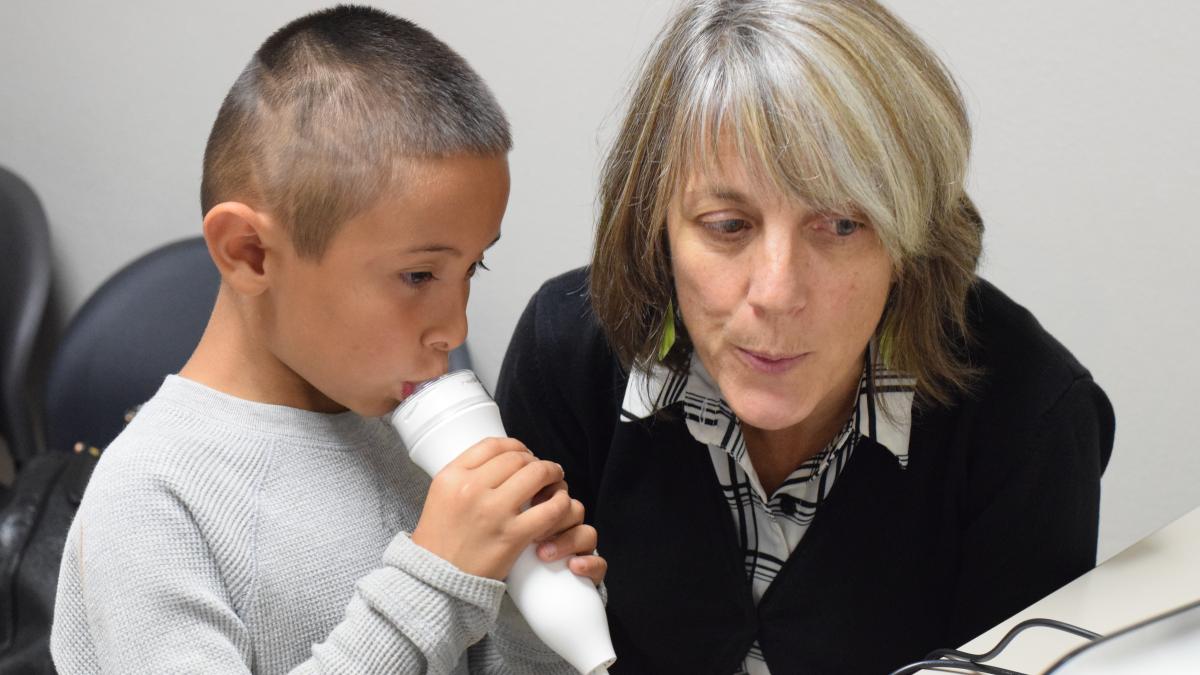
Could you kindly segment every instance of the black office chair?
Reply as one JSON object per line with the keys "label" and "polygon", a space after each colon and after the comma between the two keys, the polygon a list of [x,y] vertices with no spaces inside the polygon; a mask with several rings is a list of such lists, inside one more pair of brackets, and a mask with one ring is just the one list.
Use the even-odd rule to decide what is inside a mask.
{"label": "black office chair", "polygon": [[6,441],[14,462],[19,465],[39,450],[27,388],[27,374],[29,361],[44,314],[50,287],[50,251],[47,219],[37,196],[24,180],[0,166],[0,436]]}
{"label": "black office chair", "polygon": [[0,508],[0,614],[0,672],[53,673],[48,644],[59,565],[68,529],[96,461],[92,453],[69,454],[76,442],[102,449],[121,431],[125,411],[149,399],[167,374],[178,371],[197,344],[211,311],[220,279],[201,237],[162,246],[126,266],[97,289],[70,322],[50,364],[45,413],[47,450],[69,452],[44,452],[30,458],[18,474],[9,501]]}
{"label": "black office chair", "polygon": [[47,450],[71,451],[77,443],[102,449],[123,429],[125,413],[152,397],[167,374],[178,372],[197,345],[213,308],[220,279],[201,236],[165,245],[131,262],[102,284],[71,320],[52,359],[47,383],[45,415]]}

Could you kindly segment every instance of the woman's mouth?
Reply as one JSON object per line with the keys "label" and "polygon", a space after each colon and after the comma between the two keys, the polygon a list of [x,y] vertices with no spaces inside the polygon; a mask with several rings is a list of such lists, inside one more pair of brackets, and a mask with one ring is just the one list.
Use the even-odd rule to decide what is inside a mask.
{"label": "woman's mouth", "polygon": [[416,389],[419,384],[407,381],[402,383],[400,401],[407,399]]}
{"label": "woman's mouth", "polygon": [[753,351],[740,348],[734,348],[740,359],[754,371],[766,374],[780,374],[789,370],[803,360],[810,353],[788,354],[778,354]]}

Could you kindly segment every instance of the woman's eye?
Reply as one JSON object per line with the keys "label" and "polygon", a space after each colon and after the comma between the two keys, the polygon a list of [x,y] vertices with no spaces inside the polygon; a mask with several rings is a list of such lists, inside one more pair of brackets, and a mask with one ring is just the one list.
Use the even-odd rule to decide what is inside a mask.
{"label": "woman's eye", "polygon": [[863,227],[863,223],[848,219],[837,219],[832,221],[832,228],[834,233],[840,237],[847,237],[853,234]]}
{"label": "woman's eye", "polygon": [[421,271],[419,272],[405,272],[400,274],[401,279],[407,284],[414,287],[418,287],[423,285],[428,282],[436,279],[432,272]]}
{"label": "woman's eye", "polygon": [[748,225],[746,221],[741,219],[726,219],[722,220],[707,221],[703,222],[704,227],[717,234],[724,235],[731,235],[736,234],[746,229]]}

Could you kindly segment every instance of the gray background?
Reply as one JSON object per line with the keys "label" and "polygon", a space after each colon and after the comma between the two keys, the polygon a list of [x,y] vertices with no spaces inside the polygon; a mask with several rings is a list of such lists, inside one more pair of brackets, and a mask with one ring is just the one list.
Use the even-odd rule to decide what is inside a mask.
{"label": "gray background", "polygon": [[[955,0],[892,0],[888,3],[944,57],[963,86],[977,132],[970,185],[988,225],[983,274],[1025,305],[1089,367],[1111,396],[1118,414],[1117,447],[1104,482],[1101,553],[1104,558],[1199,504],[1200,457],[1191,427],[1190,385],[1200,379],[1200,360],[1192,347],[1200,325],[1193,268],[1200,237],[1195,218],[1200,143],[1194,125],[1200,114],[1195,64],[1200,64],[1200,4],[1172,1],[1019,0],[1005,3]],[[257,45],[275,28],[323,3],[296,0],[269,2],[20,2],[0,1],[0,162],[26,177],[40,194],[52,224],[57,310],[65,318],[117,267],[156,245],[200,232],[198,190],[203,144],[221,98]],[[513,190],[502,243],[487,256],[492,270],[477,280],[470,310],[472,345],[483,380],[493,384],[511,328],[529,296],[545,278],[584,263],[590,251],[596,176],[638,59],[673,5],[666,1],[552,2],[454,2],[382,2],[380,6],[420,22],[462,53],[488,80],[514,124]]]}

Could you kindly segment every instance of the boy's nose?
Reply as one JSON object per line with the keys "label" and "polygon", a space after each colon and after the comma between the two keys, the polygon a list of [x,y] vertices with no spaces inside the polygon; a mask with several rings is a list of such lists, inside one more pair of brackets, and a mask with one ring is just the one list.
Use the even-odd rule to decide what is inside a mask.
{"label": "boy's nose", "polygon": [[441,351],[449,352],[455,349],[465,342],[468,330],[468,325],[466,313],[466,303],[465,298],[460,302],[451,301],[447,303],[434,325],[426,333],[425,342],[428,347]]}

